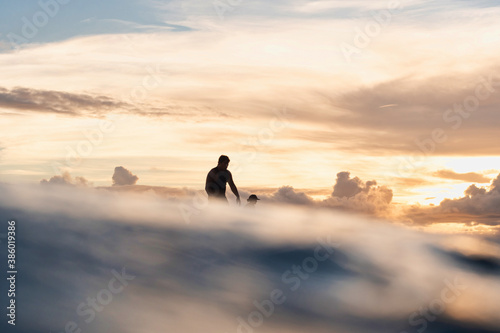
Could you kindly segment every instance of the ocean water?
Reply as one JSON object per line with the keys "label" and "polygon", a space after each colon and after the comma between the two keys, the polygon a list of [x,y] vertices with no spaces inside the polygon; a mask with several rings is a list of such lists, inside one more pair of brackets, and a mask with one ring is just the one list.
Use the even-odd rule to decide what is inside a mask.
{"label": "ocean water", "polygon": [[[167,200],[151,194],[135,195],[109,192],[90,188],[10,185],[2,184],[0,188],[0,239],[2,287],[0,299],[3,310],[0,332],[107,332],[111,333],[170,332],[222,333],[245,332],[354,332],[389,333],[500,332],[500,240],[478,235],[448,235],[427,233],[385,221],[328,210],[260,203],[255,210],[231,206],[208,206],[194,198]],[[16,221],[16,326],[7,323],[7,225],[8,221]]]}

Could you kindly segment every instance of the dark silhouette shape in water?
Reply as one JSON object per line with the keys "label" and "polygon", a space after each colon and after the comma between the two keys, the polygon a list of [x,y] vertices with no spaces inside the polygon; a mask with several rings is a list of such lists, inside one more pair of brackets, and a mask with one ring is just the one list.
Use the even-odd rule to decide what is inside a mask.
{"label": "dark silhouette shape in water", "polygon": [[234,183],[231,172],[227,169],[230,161],[229,157],[225,155],[221,155],[218,160],[218,164],[215,168],[211,169],[207,175],[205,189],[207,193],[210,202],[223,202],[228,203],[225,193],[226,191],[226,183],[228,183],[232,191],[236,197],[236,202],[239,206],[241,204],[240,197],[236,186]]}
{"label": "dark silhouette shape in water", "polygon": [[251,194],[247,200],[248,203],[246,204],[245,208],[255,208],[255,206],[258,200],[261,200],[254,194]]}

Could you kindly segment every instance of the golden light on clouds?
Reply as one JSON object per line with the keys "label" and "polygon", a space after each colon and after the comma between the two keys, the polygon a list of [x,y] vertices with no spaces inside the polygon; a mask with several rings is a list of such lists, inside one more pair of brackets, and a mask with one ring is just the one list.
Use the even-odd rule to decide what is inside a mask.
{"label": "golden light on clouds", "polygon": [[[70,38],[23,45],[17,51],[0,53],[3,82],[0,86],[0,109],[5,119],[0,127],[4,135],[0,144],[2,181],[38,182],[42,173],[47,178],[55,174],[54,163],[66,171],[89,178],[97,186],[109,185],[112,169],[121,164],[139,174],[142,185],[202,188],[205,174],[220,154],[230,154],[238,185],[249,188],[277,188],[285,186],[331,193],[337,173],[347,171],[365,181],[374,181],[393,190],[394,202],[400,204],[438,205],[446,198],[460,198],[472,183],[486,187],[498,174],[500,150],[493,137],[497,131],[500,81],[499,45],[497,8],[453,8],[453,15],[443,14],[439,8],[427,8],[426,24],[421,24],[419,6],[426,6],[420,1],[413,1],[392,12],[385,23],[376,23],[389,10],[386,3],[368,4],[375,16],[342,17],[336,10],[368,9],[366,2],[317,1],[288,7],[289,17],[271,17],[266,11],[247,16],[242,12],[223,20],[214,20],[206,13],[195,16],[188,13],[208,8],[200,3],[154,4],[159,16],[167,18],[171,10],[181,10],[174,19],[178,27],[156,29],[118,33],[75,35]],[[79,146],[86,152],[78,165],[64,163],[69,154],[78,153]],[[114,131],[100,134],[99,121],[114,121]],[[252,15],[262,15],[262,21],[255,21]],[[87,18],[81,22],[89,24],[97,20]],[[355,51],[346,53],[345,44]]]}

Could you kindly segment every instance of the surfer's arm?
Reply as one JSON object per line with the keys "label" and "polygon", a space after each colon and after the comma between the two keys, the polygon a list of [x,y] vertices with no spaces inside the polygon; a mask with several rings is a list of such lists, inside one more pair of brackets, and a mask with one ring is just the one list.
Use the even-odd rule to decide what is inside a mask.
{"label": "surfer's arm", "polygon": [[237,188],[233,180],[232,175],[233,174],[229,173],[229,178],[228,183],[233,193],[236,196],[236,200],[239,205],[240,202],[240,196]]}

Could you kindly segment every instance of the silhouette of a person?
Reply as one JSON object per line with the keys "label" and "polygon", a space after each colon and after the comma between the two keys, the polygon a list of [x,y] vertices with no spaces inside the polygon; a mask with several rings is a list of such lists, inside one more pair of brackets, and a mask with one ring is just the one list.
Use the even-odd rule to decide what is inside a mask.
{"label": "silhouette of a person", "polygon": [[248,203],[246,204],[245,208],[255,208],[257,201],[260,200],[255,194],[251,194],[247,200]]}
{"label": "silhouette of a person", "polygon": [[228,183],[232,191],[236,197],[236,201],[239,206],[241,204],[240,197],[236,186],[234,183],[231,172],[227,170],[230,160],[228,156],[222,155],[219,158],[217,167],[210,170],[207,176],[206,181],[205,189],[208,195],[209,201],[213,202],[216,201],[228,203],[225,193],[226,189],[226,183]]}

